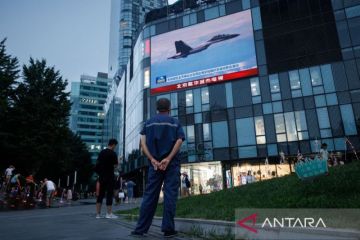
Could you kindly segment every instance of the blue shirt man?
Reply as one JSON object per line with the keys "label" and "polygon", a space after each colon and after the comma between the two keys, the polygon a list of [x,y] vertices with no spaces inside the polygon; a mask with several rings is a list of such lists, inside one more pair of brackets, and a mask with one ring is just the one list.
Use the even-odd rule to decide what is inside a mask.
{"label": "blue shirt man", "polygon": [[136,227],[132,234],[133,235],[141,236],[148,231],[151,225],[153,217],[155,213],[162,185],[164,184],[164,209],[161,229],[164,233],[164,237],[171,237],[176,235],[174,221],[178,191],[180,184],[180,161],[178,153],[182,143],[185,139],[185,134],[178,120],[169,116],[170,108],[170,102],[167,98],[162,98],[157,101],[157,106],[158,114],[145,122],[144,127],[141,132],[141,146],[145,154],[151,163],[149,167],[148,180],[142,202],[139,219]]}

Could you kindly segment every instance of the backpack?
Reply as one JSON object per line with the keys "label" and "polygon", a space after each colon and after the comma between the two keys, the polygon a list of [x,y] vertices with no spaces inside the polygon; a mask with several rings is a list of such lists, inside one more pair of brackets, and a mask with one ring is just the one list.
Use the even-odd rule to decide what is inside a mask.
{"label": "backpack", "polygon": [[191,184],[188,178],[186,176],[185,180],[185,184],[187,188],[190,188],[191,186]]}

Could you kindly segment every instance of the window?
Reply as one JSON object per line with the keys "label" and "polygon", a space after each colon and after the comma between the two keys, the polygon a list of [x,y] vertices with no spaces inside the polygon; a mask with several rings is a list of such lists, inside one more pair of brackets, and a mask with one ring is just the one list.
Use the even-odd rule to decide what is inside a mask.
{"label": "window", "polygon": [[297,135],[297,131],[295,121],[294,113],[292,112],[286,112],[288,113],[284,113],[286,129],[287,136],[287,140],[290,142],[291,141],[296,141],[298,140]]}
{"label": "window", "polygon": [[233,107],[233,102],[232,87],[231,83],[226,83],[225,86],[226,94],[226,98],[227,108],[229,108]]}
{"label": "window", "polygon": [[208,111],[210,109],[209,98],[209,92],[208,87],[205,87],[201,89],[201,99],[202,107],[202,111]]}
{"label": "window", "polygon": [[311,80],[312,86],[317,86],[322,85],[322,78],[321,76],[320,67],[318,66],[314,67],[311,67],[310,70]]}
{"label": "window", "polygon": [[327,108],[317,108],[316,111],[317,111],[319,127],[320,129],[320,134],[322,138],[332,137],[331,131],[330,127],[331,129],[328,113]]}
{"label": "window", "polygon": [[302,95],[301,88],[301,84],[298,70],[294,70],[296,71],[290,71],[289,74],[290,85],[292,96],[293,98],[297,97],[301,97]]}
{"label": "window", "polygon": [[256,78],[251,78],[250,80],[250,84],[252,96],[252,100],[253,104],[259,103],[261,102],[260,89],[259,80],[256,76]]}
{"label": "window", "polygon": [[213,143],[213,147],[216,148],[229,147],[229,141],[228,130],[228,126],[226,121],[221,121],[223,122],[216,122],[212,123],[212,127]]}
{"label": "window", "polygon": [[194,112],[193,101],[193,94],[192,90],[187,90],[185,96],[186,94],[186,113],[192,113]]}
{"label": "window", "polygon": [[187,138],[186,138],[188,143],[195,142],[195,138],[194,125],[190,125],[186,127],[187,133]]}
{"label": "window", "polygon": [[238,142],[238,146],[255,145],[256,140],[255,139],[255,131],[254,127],[253,118],[246,118],[242,119],[238,119],[236,120],[237,138]]}
{"label": "window", "polygon": [[277,145],[278,144],[269,144],[267,145],[268,155],[271,156],[278,156]]}
{"label": "window", "polygon": [[251,92],[253,97],[256,96],[260,95],[260,91],[259,80],[258,78],[251,78],[250,80],[251,88]]}
{"label": "window", "polygon": [[205,9],[204,14],[205,12],[205,19],[206,21],[212,19],[219,17],[219,10],[217,6],[216,7]]}
{"label": "window", "polygon": [[356,135],[357,133],[356,125],[355,123],[353,110],[351,105],[349,104],[345,105],[342,105],[340,106],[341,114],[344,126],[345,134],[348,135]]}
{"label": "window", "polygon": [[309,138],[308,133],[306,118],[305,113],[304,111],[296,111],[295,114],[296,122],[296,126],[298,135],[298,139],[301,140],[305,140]]}
{"label": "window", "polygon": [[203,123],[203,135],[204,141],[208,141],[211,140],[211,125],[209,123],[205,123],[204,125]]}
{"label": "window", "polygon": [[345,10],[347,18],[350,18],[360,16],[360,5],[357,5],[357,6],[346,8]]}
{"label": "window", "polygon": [[286,142],[286,134],[285,123],[283,114],[275,114],[274,117],[275,124],[275,128],[277,136],[277,141],[280,142]]}
{"label": "window", "polygon": [[145,68],[144,71],[144,88],[146,88],[150,87],[150,68]]}
{"label": "window", "polygon": [[270,89],[271,93],[276,93],[280,92],[280,88],[278,74],[271,74],[273,75],[269,75]]}
{"label": "window", "polygon": [[256,117],[254,118],[255,126],[256,138],[257,144],[265,144],[266,142],[265,136],[265,132],[264,121],[262,116],[258,117]]}
{"label": "window", "polygon": [[251,9],[252,14],[253,24],[254,30],[258,30],[262,29],[261,16],[260,12],[260,8],[258,7],[256,7]]}

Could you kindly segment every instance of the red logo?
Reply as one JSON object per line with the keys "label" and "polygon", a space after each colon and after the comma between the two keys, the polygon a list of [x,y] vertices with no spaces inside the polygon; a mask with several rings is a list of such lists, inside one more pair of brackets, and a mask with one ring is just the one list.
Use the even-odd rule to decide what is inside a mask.
{"label": "red logo", "polygon": [[248,230],[249,231],[256,233],[257,233],[257,230],[254,228],[244,224],[246,222],[250,220],[252,220],[252,226],[255,226],[257,214],[255,214],[257,213],[253,214],[241,220],[237,221],[237,223],[239,226],[244,228]]}

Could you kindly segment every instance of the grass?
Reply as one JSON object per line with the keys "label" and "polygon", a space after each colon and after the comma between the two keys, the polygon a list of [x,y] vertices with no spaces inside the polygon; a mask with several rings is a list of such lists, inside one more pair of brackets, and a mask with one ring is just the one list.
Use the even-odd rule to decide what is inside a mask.
{"label": "grass", "polygon": [[[235,208],[360,208],[360,162],[358,161],[346,165],[330,168],[329,175],[319,177],[310,182],[299,180],[295,174],[293,174],[283,177],[255,183],[239,187],[224,190],[205,195],[200,195],[179,199],[177,205],[176,217],[193,218],[234,221]],[[120,214],[129,214],[138,215],[139,208],[125,211],[119,211]],[[162,216],[163,205],[159,203],[156,213],[157,216]]]}

